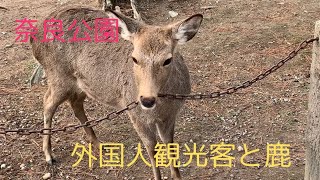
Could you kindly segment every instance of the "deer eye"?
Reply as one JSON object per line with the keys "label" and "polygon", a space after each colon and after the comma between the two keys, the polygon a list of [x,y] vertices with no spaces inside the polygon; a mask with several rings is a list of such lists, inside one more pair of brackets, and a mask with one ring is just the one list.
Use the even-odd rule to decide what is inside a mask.
{"label": "deer eye", "polygon": [[172,58],[167,59],[164,63],[163,66],[167,66],[168,65],[172,62]]}
{"label": "deer eye", "polygon": [[133,62],[136,64],[138,64],[137,58],[136,60],[133,56],[132,58]]}

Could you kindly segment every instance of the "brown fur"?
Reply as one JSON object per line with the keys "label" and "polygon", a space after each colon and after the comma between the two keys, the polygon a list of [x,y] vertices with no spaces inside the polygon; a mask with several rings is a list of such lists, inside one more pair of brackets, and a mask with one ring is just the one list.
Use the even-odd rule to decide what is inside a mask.
{"label": "brown fur", "polygon": [[[140,96],[147,97],[151,96],[156,98],[156,105],[154,109],[144,110],[140,106],[128,112],[134,127],[147,149],[153,168],[154,175],[157,180],[161,178],[159,168],[155,167],[154,154],[154,147],[156,143],[156,134],[157,130],[164,143],[173,143],[173,137],[175,120],[179,110],[184,102],[180,100],[157,99],[157,93],[187,94],[191,91],[189,73],[182,57],[178,52],[176,46],[179,41],[174,36],[180,24],[185,23],[174,24],[162,27],[146,25],[112,12],[108,13],[118,17],[126,23],[131,35],[130,42],[120,38],[118,43],[77,42],[73,43],[56,41],[52,42],[39,42],[43,38],[42,23],[38,28],[37,41],[32,41],[33,54],[45,70],[48,81],[48,90],[44,98],[44,120],[45,128],[51,127],[51,120],[58,106],[64,101],[68,101],[71,105],[77,118],[83,123],[87,120],[83,107],[83,101],[87,96],[116,108],[123,108],[130,102],[139,100]],[[93,28],[95,18],[109,17],[106,12],[84,7],[77,8],[65,8],[52,13],[45,19],[55,18],[63,21],[63,29],[67,29],[74,19],[78,20],[77,26],[81,25],[81,33],[86,30],[80,21],[84,20]],[[50,136],[44,135],[43,148],[48,163],[52,162]],[[91,128],[84,128],[92,142],[98,147],[99,142]],[[181,179],[177,168],[171,167],[172,178]],[[73,35],[74,29],[64,33],[63,39],[70,39]],[[161,66],[168,57],[172,55],[172,63],[165,67]],[[138,61],[138,65],[133,63],[131,56],[135,57]],[[196,21],[200,25],[202,17],[198,16]],[[124,28],[120,27],[123,34]],[[79,33],[79,38],[84,34]],[[183,41],[191,38],[187,37]]]}

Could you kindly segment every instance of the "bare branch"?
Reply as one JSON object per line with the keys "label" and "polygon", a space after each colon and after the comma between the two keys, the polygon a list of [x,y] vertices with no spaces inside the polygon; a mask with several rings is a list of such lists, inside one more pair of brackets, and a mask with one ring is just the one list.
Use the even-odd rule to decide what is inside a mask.
{"label": "bare branch", "polygon": [[139,21],[143,21],[140,14],[138,13],[136,5],[137,5],[136,0],[130,0],[131,2],[131,6],[133,10],[134,16],[134,18],[138,20]]}

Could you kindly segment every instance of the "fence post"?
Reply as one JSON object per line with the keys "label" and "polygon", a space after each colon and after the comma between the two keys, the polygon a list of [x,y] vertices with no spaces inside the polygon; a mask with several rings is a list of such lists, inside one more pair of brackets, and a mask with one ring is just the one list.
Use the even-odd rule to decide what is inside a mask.
{"label": "fence post", "polygon": [[[320,46],[319,41],[315,41],[313,45],[312,60],[310,75],[310,85],[308,105],[308,119],[306,133],[306,156],[305,175],[304,180],[319,180],[320,176]],[[315,27],[315,37],[320,37],[320,21],[317,21]]]}

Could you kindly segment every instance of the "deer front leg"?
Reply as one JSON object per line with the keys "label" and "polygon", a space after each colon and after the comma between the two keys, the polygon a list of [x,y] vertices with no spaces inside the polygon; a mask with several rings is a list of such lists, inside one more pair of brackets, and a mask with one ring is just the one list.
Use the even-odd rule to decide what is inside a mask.
{"label": "deer front leg", "polygon": [[156,129],[156,128],[154,124],[146,124],[141,122],[140,123],[138,119],[131,116],[130,117],[133,123],[134,127],[137,132],[143,143],[146,148],[152,167],[153,172],[155,179],[156,180],[161,180],[161,176],[160,172],[159,167],[156,167],[155,161],[154,157],[155,153],[156,137],[156,133],[155,135]]}
{"label": "deer front leg", "polygon": [[[163,143],[167,144],[169,143],[173,143],[174,132],[175,120],[176,119],[175,116],[171,116],[173,117],[166,118],[162,123],[157,123],[156,126],[158,130],[160,137],[163,142]],[[170,164],[171,177],[175,180],[180,180],[181,178],[181,176],[178,168],[173,166],[173,164]]]}

